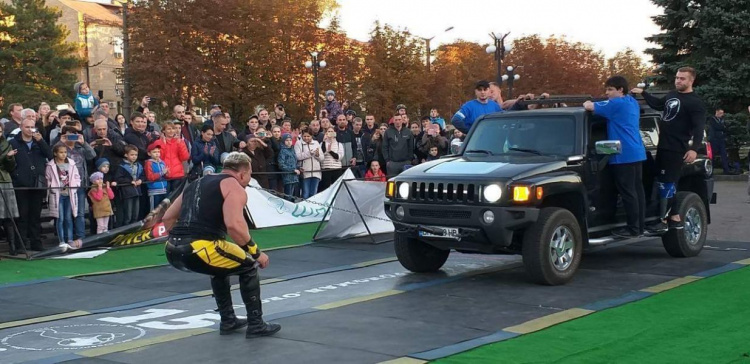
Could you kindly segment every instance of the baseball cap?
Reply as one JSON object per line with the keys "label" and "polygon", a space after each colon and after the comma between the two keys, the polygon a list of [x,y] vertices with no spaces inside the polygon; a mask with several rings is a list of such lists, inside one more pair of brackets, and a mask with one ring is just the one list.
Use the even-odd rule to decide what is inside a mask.
{"label": "baseball cap", "polygon": [[150,152],[157,148],[162,149],[164,146],[161,140],[159,140],[161,139],[157,140],[148,146],[147,151]]}
{"label": "baseball cap", "polygon": [[405,105],[403,104],[398,104],[396,108],[397,111],[401,109],[407,109]]}
{"label": "baseball cap", "polygon": [[481,80],[477,82],[475,86],[475,89],[484,88],[489,88],[489,82],[485,80]]}
{"label": "baseball cap", "polygon": [[356,116],[357,115],[355,111],[353,110],[347,110],[345,114],[348,115],[352,115]]}
{"label": "baseball cap", "polygon": [[224,117],[224,113],[221,111],[215,111],[210,115],[211,119],[212,119],[219,116]]}

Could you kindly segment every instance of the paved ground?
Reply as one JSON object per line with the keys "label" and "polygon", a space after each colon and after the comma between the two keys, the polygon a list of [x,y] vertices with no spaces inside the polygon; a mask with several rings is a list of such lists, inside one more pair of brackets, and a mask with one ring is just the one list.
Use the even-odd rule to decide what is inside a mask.
{"label": "paved ground", "polygon": [[[669,257],[657,239],[610,246],[586,254],[576,278],[567,286],[545,287],[528,283],[518,257],[453,254],[441,273],[411,275],[393,260],[392,244],[330,244],[301,247],[270,252],[272,267],[262,272],[264,308],[267,318],[283,324],[278,336],[247,341],[242,334],[220,337],[217,332],[218,317],[206,277],[180,272],[165,266],[117,274],[56,281],[24,286],[0,287],[0,362],[182,363],[243,361],[297,363],[375,363],[408,356],[427,360],[496,339],[527,333],[557,322],[640,299],[668,288],[750,264],[748,211],[745,184],[723,182],[718,185],[719,205],[713,205],[713,218],[706,249],[697,258],[677,259]],[[238,313],[244,313],[238,293],[234,293]]]}

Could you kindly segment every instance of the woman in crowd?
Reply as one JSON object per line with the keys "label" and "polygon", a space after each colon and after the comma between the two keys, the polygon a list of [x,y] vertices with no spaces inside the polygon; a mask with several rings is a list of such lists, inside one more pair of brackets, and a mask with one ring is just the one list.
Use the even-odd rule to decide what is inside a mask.
{"label": "woman in crowd", "polygon": [[344,145],[336,140],[337,133],[333,127],[329,127],[326,132],[321,149],[325,158],[322,163],[322,176],[319,189],[324,190],[334,183],[343,172],[342,169],[342,161],[344,157]]}
{"label": "woman in crowd", "polygon": [[[269,139],[269,143],[274,153],[272,160],[268,160],[267,172],[279,172],[278,163],[278,158],[281,148],[281,126],[273,126],[271,130],[271,135]],[[283,192],[283,182],[281,174],[271,174],[269,177],[269,188],[281,193]]]}
{"label": "woman in crowd", "polygon": [[303,199],[307,199],[317,193],[319,183],[322,177],[321,168],[321,164],[324,160],[324,154],[321,150],[320,144],[312,138],[309,130],[302,131],[302,139],[294,145],[295,153],[303,171],[302,194]]}
{"label": "woman in crowd", "polygon": [[17,154],[17,150],[13,149],[3,133],[3,125],[0,123],[0,190],[0,219],[2,219],[2,225],[6,235],[9,246],[9,251],[10,255],[15,256],[22,243],[18,238],[16,230],[13,223],[13,219],[19,219],[19,214],[17,201],[10,174],[16,167],[15,155]]}
{"label": "woman in crowd", "polygon": [[115,131],[119,133],[123,137],[125,133],[125,130],[129,128],[129,127],[123,114],[117,114],[115,118],[115,120],[117,123],[118,127]]}

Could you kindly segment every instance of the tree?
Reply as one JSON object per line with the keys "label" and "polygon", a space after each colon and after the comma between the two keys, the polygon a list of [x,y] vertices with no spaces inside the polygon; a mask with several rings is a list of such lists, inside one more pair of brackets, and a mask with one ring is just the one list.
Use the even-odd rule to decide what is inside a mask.
{"label": "tree", "polygon": [[495,80],[495,62],[491,55],[486,54],[484,46],[476,43],[464,41],[458,41],[453,43],[442,45],[438,48],[436,59],[433,63],[429,96],[431,103],[431,107],[435,107],[449,119],[455,111],[459,109],[462,104],[469,100],[474,98],[474,86],[478,80]]}
{"label": "tree", "polygon": [[533,35],[516,39],[513,44],[513,50],[506,58],[504,63],[515,67],[521,78],[514,86],[519,92],[515,92],[516,95],[529,92],[537,94],[545,92],[552,94],[587,94],[597,96],[602,94],[605,71],[605,65],[604,56],[590,46],[580,42],[571,42],[562,37],[551,37],[544,39],[537,35]]}
{"label": "tree", "polygon": [[623,51],[617,53],[614,57],[607,60],[607,66],[608,77],[619,75],[624,77],[628,81],[628,85],[632,88],[637,86],[637,84],[644,81],[648,73],[648,69],[641,58],[641,57],[636,54],[634,50],[628,48]]}
{"label": "tree", "polygon": [[76,81],[75,71],[81,66],[82,60],[77,56],[78,46],[64,41],[69,33],[56,23],[62,13],[46,7],[43,0],[14,0],[9,3],[0,3],[0,95],[4,96],[4,102],[21,102],[25,105],[36,105],[43,101],[54,103],[71,102],[75,94],[73,86]]}
{"label": "tree", "polygon": [[693,42],[699,31],[697,15],[706,4],[707,0],[650,0],[658,6],[664,8],[664,14],[652,17],[653,21],[665,32],[645,38],[650,42],[657,44],[659,48],[650,48],[644,51],[652,56],[653,63],[659,65],[654,81],[662,87],[670,87],[673,83],[677,69],[690,63],[690,58],[695,47]]}
{"label": "tree", "polygon": [[410,113],[427,114],[427,90],[428,80],[422,56],[425,52],[421,40],[413,36],[406,31],[400,31],[388,25],[382,26],[377,21],[368,44],[365,66],[368,72],[362,89],[366,96],[366,108],[368,112],[376,116],[376,119],[387,120],[395,113],[395,105],[404,104]]}

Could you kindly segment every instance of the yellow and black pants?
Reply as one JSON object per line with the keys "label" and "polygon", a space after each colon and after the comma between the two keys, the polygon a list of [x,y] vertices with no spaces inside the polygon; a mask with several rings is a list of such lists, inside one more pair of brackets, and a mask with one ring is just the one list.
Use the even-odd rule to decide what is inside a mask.
{"label": "yellow and black pants", "polygon": [[188,238],[170,238],[165,247],[167,259],[171,265],[178,269],[214,276],[220,276],[237,275],[256,270],[255,260],[239,246],[225,240],[192,240]]}
{"label": "yellow and black pants", "polygon": [[171,237],[166,244],[165,251],[167,259],[171,265],[180,270],[210,275],[212,289],[222,321],[231,322],[235,317],[231,297],[229,275],[239,275],[240,292],[243,302],[246,306],[249,323],[250,327],[262,325],[262,309],[260,299],[260,284],[255,262],[250,255],[237,245],[225,240],[194,240],[187,238],[177,238]]}

